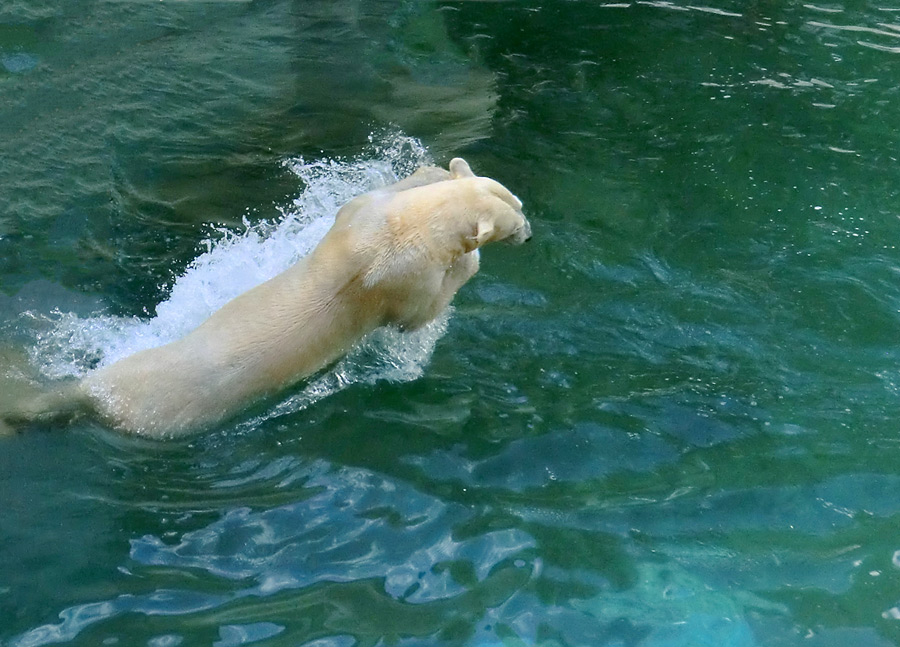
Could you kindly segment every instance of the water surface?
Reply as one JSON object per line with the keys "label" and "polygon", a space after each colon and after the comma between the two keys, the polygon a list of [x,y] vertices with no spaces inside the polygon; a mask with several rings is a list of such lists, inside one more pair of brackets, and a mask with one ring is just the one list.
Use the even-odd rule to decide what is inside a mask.
{"label": "water surface", "polygon": [[893,6],[874,3],[660,2],[148,2],[11,0],[0,7],[0,340],[4,356],[27,356],[44,378],[71,376],[186,332],[221,302],[293,262],[321,237],[340,201],[428,164],[463,155],[478,173],[498,178],[523,199],[535,233],[530,246],[485,249],[481,272],[457,295],[452,312],[416,337],[385,333],[315,380],[221,429],[164,444],[121,437],[90,423],[13,437],[0,445],[0,645],[300,645],[621,646],[890,645],[900,643],[900,442],[897,437],[899,272],[900,16]]}

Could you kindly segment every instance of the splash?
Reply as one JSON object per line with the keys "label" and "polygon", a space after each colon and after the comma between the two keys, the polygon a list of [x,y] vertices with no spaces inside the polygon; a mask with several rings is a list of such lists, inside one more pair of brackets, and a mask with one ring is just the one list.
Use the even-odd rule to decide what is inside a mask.
{"label": "splash", "polygon": [[[58,311],[46,316],[28,312],[40,328],[32,350],[32,361],[50,379],[84,376],[92,368],[104,366],[142,350],[166,344],[187,334],[231,299],[282,272],[312,250],[329,229],[340,206],[357,195],[394,182],[423,165],[434,164],[423,145],[416,139],[395,132],[370,136],[370,144],[359,156],[308,161],[302,158],[288,159],[283,165],[297,176],[304,188],[288,207],[279,208],[280,217],[273,221],[244,222],[242,231],[220,229],[202,244],[206,249],[173,281],[167,298],[156,307],[156,315],[150,319],[103,315],[84,317]],[[377,331],[358,344],[344,360],[266,414],[263,420],[296,411],[355,382],[371,383],[379,380],[406,381],[419,378],[437,340],[445,333],[448,317],[447,313],[418,332],[404,334],[386,329]]]}
{"label": "splash", "polygon": [[300,391],[290,396],[260,416],[246,421],[241,426],[242,430],[256,427],[265,421],[305,409],[315,402],[355,383],[372,384],[379,381],[406,382],[420,377],[437,341],[446,331],[452,306],[436,319],[420,330],[405,333],[389,328],[377,329],[359,343],[329,371],[310,382]]}

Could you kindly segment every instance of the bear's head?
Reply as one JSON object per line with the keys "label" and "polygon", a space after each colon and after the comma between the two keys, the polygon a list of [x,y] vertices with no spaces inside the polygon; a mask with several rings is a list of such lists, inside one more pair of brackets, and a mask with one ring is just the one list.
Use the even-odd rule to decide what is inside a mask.
{"label": "bear's head", "polygon": [[[462,255],[469,254],[485,245],[499,240],[519,244],[531,239],[531,226],[522,211],[522,202],[500,183],[492,179],[475,175],[464,160],[455,157],[450,163],[446,179],[407,188],[399,185],[364,196],[353,201],[359,203],[358,216],[353,225],[354,248],[360,252],[360,258],[369,258],[370,267],[364,272],[364,285],[368,287],[414,273],[423,273],[423,263],[441,268],[454,267]],[[418,181],[432,175],[440,178],[437,167],[427,167],[406,179]],[[347,232],[351,225],[347,219]]]}
{"label": "bear's head", "polygon": [[468,252],[491,242],[506,241],[515,244],[520,244],[531,239],[531,228],[522,211],[522,202],[500,183],[488,178],[476,176],[466,161],[461,158],[455,158],[450,161],[449,172],[451,180],[468,180],[475,184],[481,198],[476,219],[474,235],[469,237],[466,246]]}
{"label": "bear's head", "polygon": [[480,216],[477,220],[475,237],[475,246],[480,247],[490,242],[503,241],[518,244],[528,241],[532,236],[530,224],[523,214],[521,201],[501,184],[488,178],[480,178],[482,185],[481,189],[487,193],[488,197],[486,202],[489,206]]}

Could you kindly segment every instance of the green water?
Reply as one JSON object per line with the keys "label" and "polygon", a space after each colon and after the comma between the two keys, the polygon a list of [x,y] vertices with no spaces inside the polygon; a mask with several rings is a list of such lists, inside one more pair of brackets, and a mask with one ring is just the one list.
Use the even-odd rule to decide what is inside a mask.
{"label": "green water", "polygon": [[486,249],[480,274],[459,293],[447,328],[418,379],[351,384],[303,409],[169,443],[141,443],[89,424],[0,441],[0,645],[304,645],[617,646],[900,645],[900,353],[896,349],[900,319],[900,10],[877,2],[526,2],[6,0],[0,6],[0,347],[30,351],[52,312],[151,317],[216,227],[276,218],[304,188],[285,160],[377,159],[384,131],[416,138],[440,164],[457,154],[522,197],[535,232],[529,247]]}

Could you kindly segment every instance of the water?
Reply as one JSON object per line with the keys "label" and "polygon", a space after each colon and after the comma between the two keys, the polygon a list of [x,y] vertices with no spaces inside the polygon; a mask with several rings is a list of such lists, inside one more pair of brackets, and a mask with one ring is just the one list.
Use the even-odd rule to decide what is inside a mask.
{"label": "water", "polygon": [[148,444],[89,424],[6,439],[0,446],[0,645],[303,645],[618,646],[892,645],[900,643],[900,565],[898,435],[900,280],[898,172],[900,13],[877,3],[591,2],[506,3],[10,1],[0,10],[0,356],[24,354],[44,377],[70,376],[185,332],[217,305],[291,263],[321,236],[340,201],[428,163],[463,155],[477,172],[499,179],[523,199],[535,233],[529,246],[486,248],[481,271],[456,297],[453,311],[415,338],[383,332],[334,368],[271,405],[255,407],[233,425],[181,441]]}

